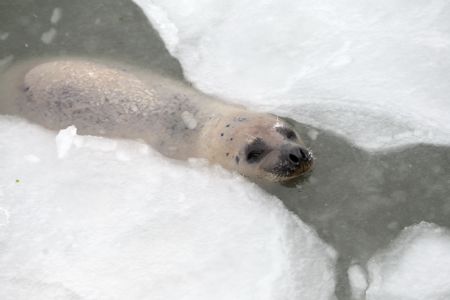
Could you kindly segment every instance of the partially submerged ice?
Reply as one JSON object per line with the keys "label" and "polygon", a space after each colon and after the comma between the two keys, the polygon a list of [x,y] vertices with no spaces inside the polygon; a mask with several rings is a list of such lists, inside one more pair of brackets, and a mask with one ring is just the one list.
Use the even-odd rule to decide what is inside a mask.
{"label": "partially submerged ice", "polygon": [[197,161],[186,163],[170,161],[140,143],[76,135],[76,129],[71,127],[56,134],[16,118],[0,116],[0,300],[100,299],[277,299],[334,299],[334,276],[335,252],[318,238],[316,232],[285,209],[281,202],[239,176]]}
{"label": "partially submerged ice", "polygon": [[369,279],[370,283],[366,295],[366,300],[445,300],[450,298],[450,230],[429,223],[423,222],[403,230],[399,236],[387,249],[374,256],[368,263]]}
{"label": "partially submerged ice", "polygon": [[268,110],[341,134],[365,149],[378,150],[416,143],[450,144],[450,59],[450,3],[445,0],[382,0],[378,1],[332,0],[229,1],[207,0],[135,0],[161,35],[168,49],[181,63],[187,79],[204,91],[263,110]]}

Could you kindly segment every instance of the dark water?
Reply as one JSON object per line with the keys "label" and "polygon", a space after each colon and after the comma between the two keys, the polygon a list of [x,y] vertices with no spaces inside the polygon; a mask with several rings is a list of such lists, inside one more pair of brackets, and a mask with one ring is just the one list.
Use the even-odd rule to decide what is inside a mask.
{"label": "dark water", "polygon": [[[182,71],[178,62],[170,56],[158,34],[154,31],[141,11],[131,1],[121,0],[97,0],[93,1],[85,0],[47,0],[43,1],[27,0],[0,0],[0,33],[9,33],[9,37],[4,41],[0,40],[0,59],[10,55],[14,55],[14,60],[18,60],[31,57],[70,55],[103,57],[119,60],[126,63],[152,69],[168,76],[181,79]],[[48,44],[41,41],[42,34],[53,27],[57,30],[54,40]],[[54,8],[62,8],[62,16],[59,22],[55,25],[50,22]]]}
{"label": "dark water", "polygon": [[[405,227],[425,220],[450,228],[450,148],[427,145],[420,145],[386,153],[369,153],[354,146],[341,137],[320,130],[316,140],[307,140],[308,126],[295,124],[315,153],[317,164],[311,176],[290,185],[262,184],[263,188],[279,197],[289,209],[299,215],[302,220],[312,225],[323,239],[339,252],[337,296],[342,300],[350,298],[346,273],[350,263],[355,262],[364,264],[377,250],[386,246]],[[0,0],[0,34],[9,33],[5,40],[0,40],[0,60],[9,57],[13,62],[32,57],[73,55],[108,58],[154,70],[183,81],[182,71],[178,62],[169,55],[157,33],[149,26],[148,21],[138,8],[129,1],[121,0],[46,0],[44,6],[42,1],[22,0]],[[41,39],[43,33],[53,27],[58,31],[52,43],[46,44]],[[62,8],[62,19],[55,25],[51,25],[50,18],[55,7]]]}
{"label": "dark water", "polygon": [[[297,214],[301,219],[315,228],[323,240],[333,246],[339,253],[337,270],[339,275],[337,293],[340,299],[350,299],[350,292],[348,288],[347,271],[351,263],[365,264],[377,250],[384,248],[395,238],[404,227],[425,221],[435,223],[442,226],[450,227],[450,148],[427,145],[418,145],[400,150],[383,153],[369,153],[356,147],[345,140],[330,133],[321,131],[315,141],[305,140],[314,149],[317,163],[313,172],[310,176],[293,184],[284,186],[276,185],[262,185],[267,191],[278,196],[288,208]],[[298,129],[306,137],[307,127],[298,125]]]}

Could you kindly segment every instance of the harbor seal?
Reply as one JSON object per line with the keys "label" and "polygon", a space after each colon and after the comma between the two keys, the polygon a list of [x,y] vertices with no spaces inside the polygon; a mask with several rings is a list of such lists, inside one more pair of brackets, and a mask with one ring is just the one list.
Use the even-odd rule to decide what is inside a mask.
{"label": "harbor seal", "polygon": [[298,176],[310,170],[313,164],[313,155],[304,145],[298,133],[285,121],[274,115],[249,111],[242,106],[226,103],[213,97],[205,95],[182,83],[148,72],[132,72],[130,67],[112,67],[94,61],[70,58],[62,60],[48,61],[33,67],[24,76],[22,88],[23,99],[19,104],[21,113],[31,120],[52,129],[58,130],[75,124],[80,134],[101,135],[111,137],[142,139],[164,155],[177,159],[186,159],[192,157],[205,158],[210,162],[238,172],[245,176],[273,181],[284,181]]}

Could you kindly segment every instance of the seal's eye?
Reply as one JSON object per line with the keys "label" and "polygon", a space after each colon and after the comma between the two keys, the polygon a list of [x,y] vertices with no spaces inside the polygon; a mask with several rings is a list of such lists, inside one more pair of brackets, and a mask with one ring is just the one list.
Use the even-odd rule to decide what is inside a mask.
{"label": "seal's eye", "polygon": [[246,159],[248,163],[255,163],[262,159],[267,152],[267,147],[263,140],[261,138],[257,138],[254,140],[247,146],[246,151]]}
{"label": "seal's eye", "polygon": [[253,150],[249,152],[248,152],[246,157],[248,162],[251,163],[252,163],[256,162],[260,160],[264,151],[260,150]]}
{"label": "seal's eye", "polygon": [[286,127],[276,127],[276,131],[282,135],[283,136],[290,140],[295,140],[297,137],[296,133],[291,129]]}

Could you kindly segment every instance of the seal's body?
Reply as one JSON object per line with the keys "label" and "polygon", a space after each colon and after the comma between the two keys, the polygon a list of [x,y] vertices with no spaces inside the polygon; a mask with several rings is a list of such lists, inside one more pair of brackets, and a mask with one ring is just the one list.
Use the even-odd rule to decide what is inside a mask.
{"label": "seal's body", "polygon": [[72,125],[76,126],[80,134],[86,134],[138,139],[143,139],[163,154],[176,159],[186,159],[190,157],[201,157],[247,176],[280,181],[295,177],[309,170],[312,164],[312,155],[303,145],[297,133],[286,123],[274,115],[251,112],[240,106],[231,105],[203,94],[183,84],[151,73],[144,76],[130,72],[125,68],[114,68],[93,62],[75,59],[46,62],[34,67],[24,75],[22,90],[23,99],[19,105],[23,115],[36,122],[52,129],[60,129]]}

